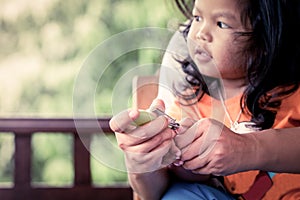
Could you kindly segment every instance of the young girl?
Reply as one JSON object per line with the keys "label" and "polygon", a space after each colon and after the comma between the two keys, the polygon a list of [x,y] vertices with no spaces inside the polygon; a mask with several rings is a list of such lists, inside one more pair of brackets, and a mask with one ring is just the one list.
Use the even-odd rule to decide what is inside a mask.
{"label": "young girl", "polygon": [[[170,42],[171,49],[166,54],[160,73],[160,88],[159,95],[149,110],[163,110],[169,115],[179,120],[180,128],[170,127],[170,118],[162,115],[142,126],[134,126],[132,122],[139,117],[139,111],[132,109],[120,113],[112,118],[110,125],[115,132],[120,147],[124,152],[131,186],[142,199],[234,199],[238,198],[251,199],[292,199],[300,196],[300,147],[299,142],[300,106],[297,101],[300,97],[299,83],[300,79],[299,72],[299,34],[297,30],[300,21],[298,0],[213,0],[194,0],[192,12],[188,2],[176,0],[177,5],[190,21],[185,25],[182,33],[184,41],[178,32]],[[187,54],[181,53],[187,48]],[[179,78],[184,73],[184,79]]]}

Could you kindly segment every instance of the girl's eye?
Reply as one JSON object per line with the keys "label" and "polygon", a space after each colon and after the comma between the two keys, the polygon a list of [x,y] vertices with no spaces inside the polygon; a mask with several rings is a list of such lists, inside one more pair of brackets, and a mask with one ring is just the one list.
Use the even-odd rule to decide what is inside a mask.
{"label": "girl's eye", "polygon": [[194,16],[194,20],[198,22],[202,21],[202,18],[199,16]]}
{"label": "girl's eye", "polygon": [[225,29],[232,28],[230,26],[225,23],[221,22],[217,22],[217,24],[220,28]]}

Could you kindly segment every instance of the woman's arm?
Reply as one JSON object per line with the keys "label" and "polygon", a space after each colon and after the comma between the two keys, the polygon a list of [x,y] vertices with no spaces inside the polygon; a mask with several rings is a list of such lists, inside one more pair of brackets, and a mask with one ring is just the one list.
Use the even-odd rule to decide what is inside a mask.
{"label": "woman's arm", "polygon": [[300,162],[299,158],[300,152],[300,128],[272,129],[244,134],[238,134],[233,132],[218,121],[211,119],[202,119],[197,122],[182,135],[176,136],[175,140],[178,147],[182,150],[182,154],[181,158],[184,163],[183,167],[196,173],[201,174],[228,175],[239,172],[251,170],[261,170],[275,172],[296,173],[300,173]]}
{"label": "woman's arm", "polygon": [[295,128],[275,129],[271,129],[255,133],[252,133],[249,137],[253,136],[253,143],[255,144],[257,151],[255,156],[256,160],[253,167],[254,168],[267,171],[277,172],[296,173],[300,173],[300,161],[299,157],[300,155],[300,126]]}
{"label": "woman's arm", "polygon": [[169,174],[167,168],[163,168],[161,169],[153,172],[145,173],[129,173],[128,175],[130,184],[133,189],[138,195],[141,200],[159,200],[162,196],[168,187],[170,182],[170,179]]}

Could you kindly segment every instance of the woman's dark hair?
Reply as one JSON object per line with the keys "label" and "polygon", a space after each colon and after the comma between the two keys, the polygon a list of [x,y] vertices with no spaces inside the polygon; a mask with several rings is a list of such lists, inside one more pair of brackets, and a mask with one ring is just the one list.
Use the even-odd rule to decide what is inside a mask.
{"label": "woman's dark hair", "polygon": [[[265,129],[272,127],[274,123],[277,112],[283,99],[290,95],[298,89],[300,80],[300,33],[298,30],[300,23],[300,15],[299,0],[237,0],[238,5],[241,7],[241,20],[245,27],[249,21],[252,28],[251,32],[236,33],[238,37],[246,37],[248,42],[243,52],[247,59],[247,74],[249,82],[241,100],[241,106],[243,103],[246,107],[244,111],[248,111],[252,117],[252,121],[256,123],[260,128]],[[181,62],[183,70],[187,75],[187,81],[196,88],[194,96],[200,100],[202,96],[200,91],[208,93],[207,86],[203,78],[194,63],[188,58]],[[183,0],[174,0],[180,10],[191,22],[192,16],[192,7],[195,1]],[[185,24],[183,33],[186,38],[189,31],[191,23]]]}

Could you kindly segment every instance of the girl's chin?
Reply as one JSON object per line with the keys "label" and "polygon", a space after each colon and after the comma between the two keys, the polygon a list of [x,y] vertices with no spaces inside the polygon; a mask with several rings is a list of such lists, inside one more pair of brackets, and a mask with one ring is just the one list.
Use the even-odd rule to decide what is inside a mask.
{"label": "girl's chin", "polygon": [[217,78],[221,78],[221,75],[219,70],[215,65],[213,62],[205,63],[206,64],[196,62],[197,67],[201,74],[208,77]]}

